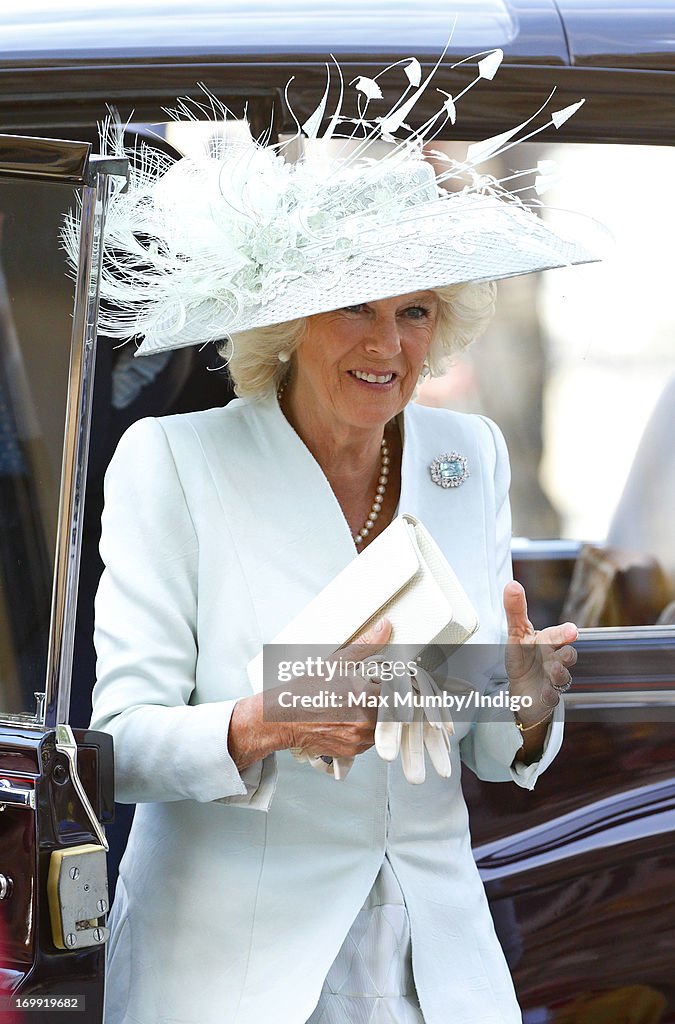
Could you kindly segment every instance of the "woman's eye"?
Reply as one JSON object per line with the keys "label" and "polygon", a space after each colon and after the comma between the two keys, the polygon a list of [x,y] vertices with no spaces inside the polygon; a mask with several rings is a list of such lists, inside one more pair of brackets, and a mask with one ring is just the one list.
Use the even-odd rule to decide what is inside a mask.
{"label": "woman's eye", "polygon": [[349,313],[360,313],[364,307],[364,303],[343,307],[343,311]]}
{"label": "woman's eye", "polygon": [[430,310],[428,308],[421,306],[413,306],[404,310],[404,315],[409,318],[415,320],[422,320],[428,318],[430,314]]}

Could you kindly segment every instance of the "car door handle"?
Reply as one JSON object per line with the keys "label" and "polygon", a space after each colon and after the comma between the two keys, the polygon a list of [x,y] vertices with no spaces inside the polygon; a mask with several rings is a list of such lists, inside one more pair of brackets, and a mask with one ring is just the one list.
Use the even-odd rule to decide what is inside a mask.
{"label": "car door handle", "polygon": [[31,810],[35,810],[35,793],[34,789],[15,785],[7,779],[2,778],[0,781],[0,810],[4,810],[7,806],[18,807],[25,807]]}
{"label": "car door handle", "polygon": [[74,789],[88,818],[94,833],[106,853],[109,849],[105,834],[96,816],[79,777],[77,766],[77,747],[72,730],[68,724],[56,725],[56,750],[65,755],[69,762],[71,779]]}

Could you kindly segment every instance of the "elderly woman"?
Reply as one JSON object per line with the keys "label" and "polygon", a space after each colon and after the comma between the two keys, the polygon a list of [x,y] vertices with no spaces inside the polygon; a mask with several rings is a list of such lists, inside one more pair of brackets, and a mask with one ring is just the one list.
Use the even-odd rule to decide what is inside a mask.
{"label": "elderly woman", "polygon": [[[115,739],[117,800],[138,804],[111,915],[106,1024],[293,1024],[368,1021],[515,1024],[521,1017],[472,854],[460,779],[460,759],[482,778],[532,788],[561,745],[561,694],[569,685],[576,628],[569,623],[534,634],[522,590],[511,578],[508,457],[498,428],[486,418],[424,408],[412,402],[418,382],[477,336],[493,311],[494,284],[471,282],[588,258],[495,190],[446,194],[420,156],[404,152],[391,167],[358,160],[319,173],[252,146],[152,168],[150,159],[110,211],[105,288],[124,310],[119,334],[144,334],[146,352],[228,333],[228,366],[240,397],[224,408],[136,423],[123,438],[107,474],[101,548],[105,569],[96,602],[98,667],[92,726],[109,731]],[[384,761],[374,748],[376,710],[357,721],[270,721],[246,669],[265,644],[390,524],[399,511],[412,513],[427,527],[464,586],[481,622],[474,641],[497,645],[508,636],[507,674],[489,684],[531,698],[517,712],[483,708],[450,735],[450,778],[427,772],[423,785],[410,785],[398,760]],[[355,759],[344,782],[290,756],[293,747],[325,759]],[[451,487],[439,486],[428,466],[448,452],[465,468]],[[365,638],[377,649],[387,643],[391,626],[385,617]],[[139,293],[130,268],[135,249],[145,286]],[[188,213],[172,219],[180,200]]]}

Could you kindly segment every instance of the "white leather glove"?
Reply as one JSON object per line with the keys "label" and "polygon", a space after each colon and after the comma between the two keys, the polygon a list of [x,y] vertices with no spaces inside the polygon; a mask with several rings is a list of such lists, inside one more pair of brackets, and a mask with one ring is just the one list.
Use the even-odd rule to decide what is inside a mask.
{"label": "white leather glove", "polygon": [[380,757],[387,761],[394,761],[400,752],[403,771],[407,781],[412,784],[422,784],[426,778],[425,759],[425,747],[433,766],[440,777],[447,778],[451,776],[450,737],[455,731],[449,709],[435,706],[428,698],[439,696],[441,692],[429,674],[419,666],[416,676],[408,677],[413,698],[421,699],[422,706],[415,706],[410,721],[391,720],[391,712],[380,708],[375,732],[375,747]]}

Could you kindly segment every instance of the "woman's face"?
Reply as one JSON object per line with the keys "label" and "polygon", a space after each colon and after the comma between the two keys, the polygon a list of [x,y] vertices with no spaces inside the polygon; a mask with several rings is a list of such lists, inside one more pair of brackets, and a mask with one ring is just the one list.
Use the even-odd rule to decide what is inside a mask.
{"label": "woman's face", "polygon": [[321,408],[323,417],[328,413],[345,426],[366,427],[384,424],[403,409],[411,398],[418,380],[433,336],[438,314],[438,299],[433,291],[421,291],[393,298],[378,300],[310,316],[304,336],[294,354],[293,397],[306,408]]}

